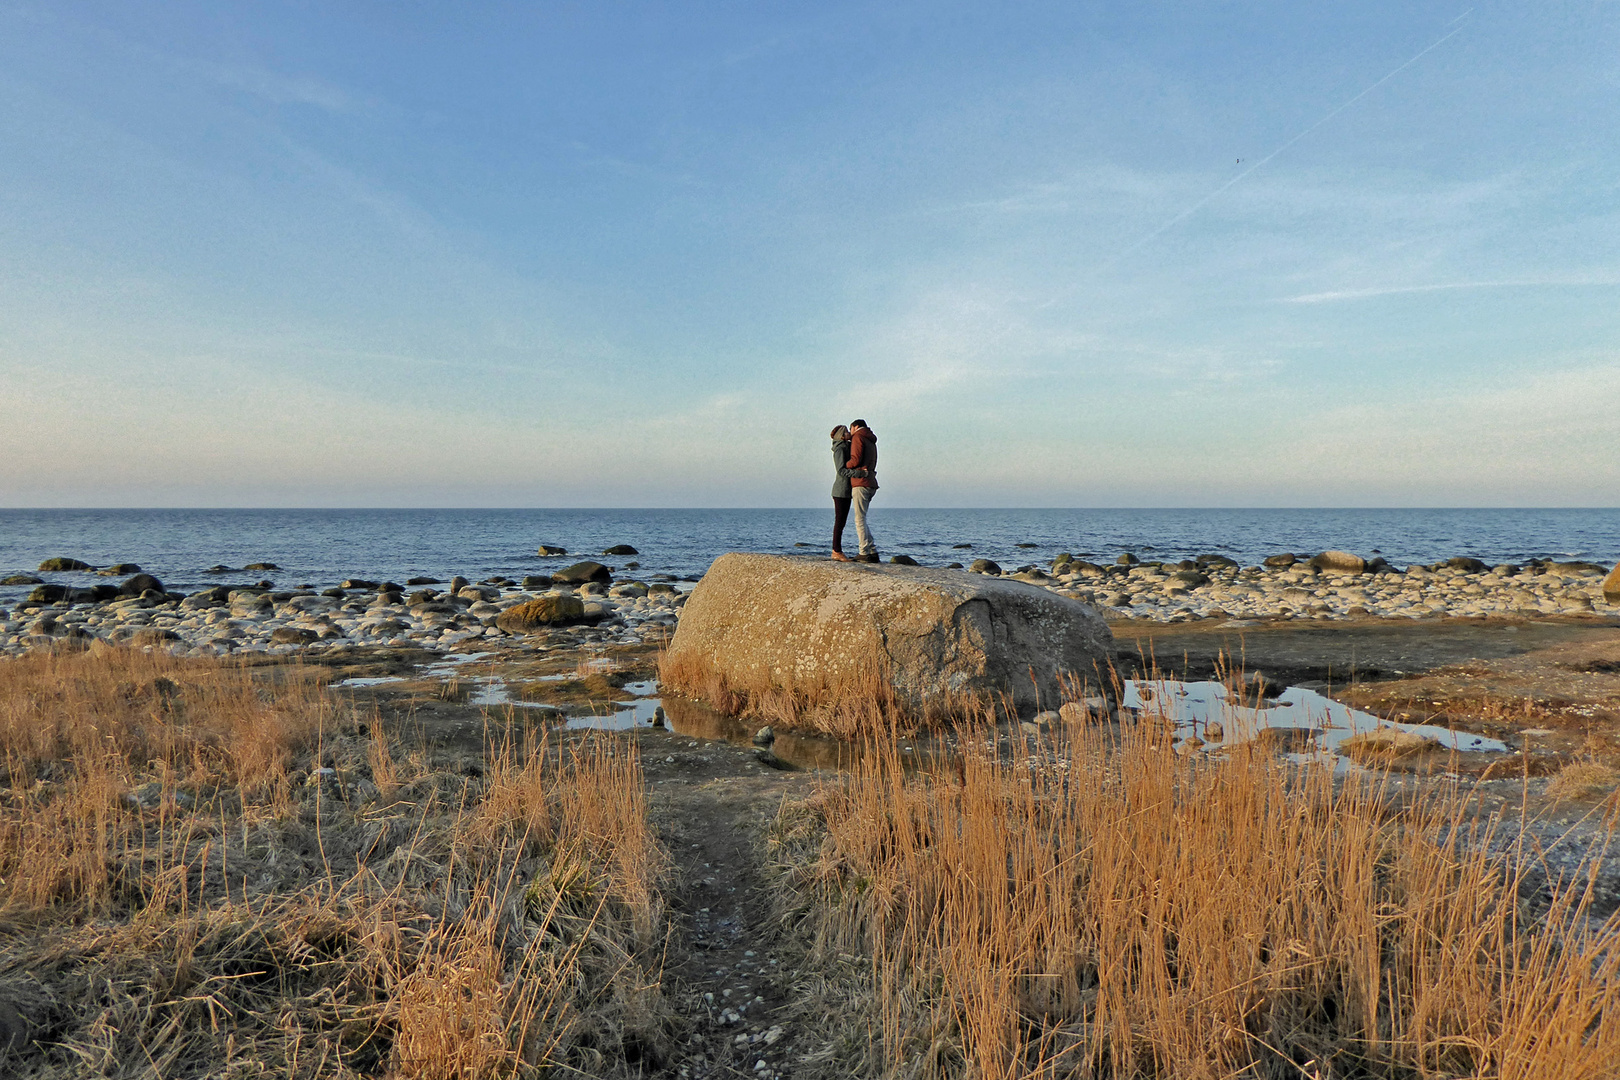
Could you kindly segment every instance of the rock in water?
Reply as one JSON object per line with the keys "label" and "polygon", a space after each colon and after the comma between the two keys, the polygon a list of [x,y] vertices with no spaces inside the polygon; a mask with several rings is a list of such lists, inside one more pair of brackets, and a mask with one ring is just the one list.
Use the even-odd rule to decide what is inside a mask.
{"label": "rock in water", "polygon": [[559,557],[567,555],[567,549],[559,546],[540,544],[537,550],[537,554],[542,557]]}
{"label": "rock in water", "polygon": [[1005,693],[1015,708],[1026,710],[1058,703],[1060,673],[1094,683],[1113,656],[1113,637],[1100,615],[1091,606],[1025,583],[943,569],[841,564],[768,555],[731,553],[718,558],[691,594],[661,668],[663,686],[698,698],[729,695],[744,705],[784,692],[807,707],[836,709],[857,697],[869,703],[876,678],[890,685],[900,705],[917,713],[952,711],[972,700],[987,701]]}
{"label": "rock in water", "polygon": [[634,556],[639,554],[638,550],[630,544],[617,544],[606,549],[601,553],[608,556]]}
{"label": "rock in water", "polygon": [[92,565],[77,559],[65,557],[56,557],[44,560],[37,569],[41,572],[89,571],[96,569]]}
{"label": "rock in water", "polygon": [[1603,584],[1602,589],[1604,597],[1610,604],[1620,604],[1620,562],[1615,567],[1608,575]]}
{"label": "rock in water", "polygon": [[502,612],[496,618],[496,627],[508,633],[519,634],[554,626],[567,625],[586,621],[586,611],[583,602],[577,596],[567,595],[545,596],[517,605]]}

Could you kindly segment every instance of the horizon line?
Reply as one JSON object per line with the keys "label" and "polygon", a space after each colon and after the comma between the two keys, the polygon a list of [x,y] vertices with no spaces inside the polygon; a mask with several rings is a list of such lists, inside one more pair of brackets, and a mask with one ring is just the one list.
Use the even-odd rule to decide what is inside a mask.
{"label": "horizon line", "polygon": [[[782,506],[369,506],[0,506],[0,512],[101,512],[126,511],[177,512],[395,512],[418,513],[472,512],[546,512],[601,513],[640,511],[675,511],[679,512],[726,511],[772,512],[828,509],[823,504]],[[897,506],[881,507],[884,512],[913,511],[1063,511],[1086,512],[1125,511],[1559,511],[1620,511],[1620,506],[1562,505],[1366,505],[1298,505],[1276,506],[1223,505],[1091,506],[1025,506],[979,505]]]}

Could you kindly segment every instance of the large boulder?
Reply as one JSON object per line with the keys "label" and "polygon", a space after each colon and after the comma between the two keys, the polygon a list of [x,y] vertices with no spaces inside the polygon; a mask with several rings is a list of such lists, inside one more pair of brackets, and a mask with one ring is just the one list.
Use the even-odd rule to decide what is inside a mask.
{"label": "large boulder", "polygon": [[1609,603],[1620,605],[1620,562],[1616,565],[1603,582],[1602,589],[1604,597]]}
{"label": "large boulder", "polygon": [[1113,657],[1113,636],[1094,607],[1025,583],[958,571],[733,553],[720,557],[692,591],[660,670],[664,687],[745,713],[790,703],[800,710],[802,725],[849,731],[849,715],[872,715],[873,702],[887,700],[912,717],[958,713],[982,703],[1005,700],[1022,713],[1058,705],[1062,675],[1097,685]]}

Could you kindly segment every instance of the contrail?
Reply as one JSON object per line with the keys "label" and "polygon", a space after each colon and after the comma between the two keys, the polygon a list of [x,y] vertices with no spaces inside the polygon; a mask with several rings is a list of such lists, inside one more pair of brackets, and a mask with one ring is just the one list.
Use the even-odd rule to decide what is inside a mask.
{"label": "contrail", "polygon": [[1397,67],[1320,118],[1250,166],[1217,187],[1189,207],[1169,219],[1120,252],[1111,262],[1117,262],[1194,214],[1211,201],[1364,97],[1415,63],[1463,29],[1460,23],[1473,12],[1471,8],[1449,24],[1455,27]]}

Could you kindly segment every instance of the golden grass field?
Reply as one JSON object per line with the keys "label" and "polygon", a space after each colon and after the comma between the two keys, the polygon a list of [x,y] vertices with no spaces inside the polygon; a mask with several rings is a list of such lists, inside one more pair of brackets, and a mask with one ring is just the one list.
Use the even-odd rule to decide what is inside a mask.
{"label": "golden grass field", "polygon": [[[460,746],[327,685],[317,668],[97,649],[33,654],[0,663],[0,1074],[21,1077],[450,1077],[751,1075],[754,1053],[695,1058],[705,1030],[670,972],[704,973],[682,930],[691,912],[680,869],[659,838],[659,792],[640,759],[640,736],[558,734],[485,712],[482,735]],[[1505,1080],[1596,1080],[1620,1076],[1620,922],[1598,917],[1588,879],[1525,889],[1536,860],[1459,788],[1440,781],[1396,787],[1383,772],[1303,769],[1257,751],[1199,763],[1176,755],[1153,719],[1120,727],[1074,719],[1034,737],[982,715],[934,752],[907,755],[883,696],[852,702],[838,715],[871,725],[852,768],[767,788],[751,808],[763,906],[775,919],[739,945],[797,958],[780,979],[800,996],[781,1007],[793,1034],[772,1076],[1210,1080],[1489,1077]],[[1566,780],[1570,799],[1602,791],[1612,779],[1589,770]],[[479,717],[459,689],[438,695],[434,709]],[[702,829],[753,828],[741,817],[687,822]],[[662,783],[681,784],[673,754],[657,763]],[[683,814],[704,798],[688,789]]]}
{"label": "golden grass field", "polygon": [[1470,814],[1465,799],[1443,787],[1397,799],[1377,773],[1351,773],[1336,785],[1327,770],[1299,771],[1259,752],[1194,766],[1162,750],[1163,733],[1144,723],[1113,744],[1095,728],[1072,727],[1057,755],[966,753],[918,770],[882,740],[847,779],[828,782],[811,798],[785,804],[771,834],[784,921],[807,928],[820,955],[870,954],[883,1071],[890,1076],[1235,1078],[1464,1077],[1542,1080],[1620,1076],[1620,923],[1590,919],[1588,881],[1576,879],[1535,910],[1519,900],[1517,874],[1483,853],[1499,822]]}
{"label": "golden grass field", "polygon": [[437,767],[419,751],[401,760],[397,740],[348,709],[308,671],[107,650],[69,655],[36,654],[0,664],[0,745],[6,771],[0,833],[0,1040],[13,1076],[358,1076],[463,1077],[534,1074],[553,1064],[587,1072],[657,1053],[665,1018],[658,976],[665,924],[658,885],[666,860],[647,828],[641,771],[633,742],[601,736],[562,748],[493,731],[482,763],[456,772]]}

